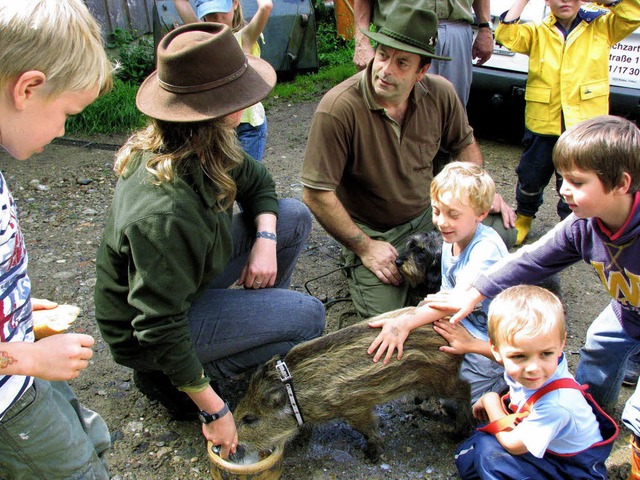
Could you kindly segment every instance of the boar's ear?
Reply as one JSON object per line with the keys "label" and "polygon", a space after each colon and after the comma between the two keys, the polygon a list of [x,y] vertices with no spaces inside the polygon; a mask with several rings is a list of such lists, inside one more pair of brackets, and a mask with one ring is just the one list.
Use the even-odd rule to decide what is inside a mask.
{"label": "boar's ear", "polygon": [[279,385],[275,388],[270,389],[267,395],[266,399],[269,405],[274,409],[279,410],[285,408],[289,403],[288,396],[285,390],[284,385]]}

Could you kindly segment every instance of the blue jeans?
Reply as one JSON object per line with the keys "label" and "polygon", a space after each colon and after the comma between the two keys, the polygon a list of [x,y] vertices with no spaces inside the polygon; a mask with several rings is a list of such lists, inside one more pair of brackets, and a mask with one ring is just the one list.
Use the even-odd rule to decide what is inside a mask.
{"label": "blue jeans", "polygon": [[[625,366],[628,358],[634,354],[640,351],[640,341],[627,334],[621,326],[610,303],[601,313],[589,327],[586,340],[581,352],[580,361],[576,371],[576,380],[580,383],[589,385],[589,391],[600,405],[609,412],[613,411],[618,398],[625,372]],[[622,417],[623,423],[636,435],[640,435],[640,393],[637,386],[636,391],[626,402]]]}
{"label": "blue jeans", "polygon": [[325,324],[325,312],[323,304],[314,297],[288,289],[296,262],[304,246],[312,225],[310,212],[306,206],[294,199],[280,199],[279,204],[279,215],[277,225],[277,250],[278,272],[274,288],[253,290],[249,289],[228,288],[239,278],[255,239],[255,226],[241,214],[235,214],[233,221],[234,254],[230,262],[222,273],[212,281],[209,289],[192,306],[188,314],[192,339],[199,357],[209,375],[215,377],[215,372],[228,378],[237,375],[270,359],[275,355],[285,355],[294,345],[321,335]]}
{"label": "blue jeans", "polygon": [[236,129],[238,137],[244,151],[257,161],[262,162],[266,144],[267,132],[267,120],[265,116],[264,122],[262,124],[255,127],[248,123],[240,123]]}
{"label": "blue jeans", "polygon": [[[559,194],[562,183],[562,176],[555,170],[552,159],[552,151],[559,137],[538,135],[525,128],[522,142],[524,149],[519,163],[515,170],[518,178],[516,190],[517,212],[529,216],[534,217],[543,202],[543,192],[551,178],[555,173],[556,189]],[[560,195],[557,206],[557,213],[562,220],[572,213],[568,206]]]}
{"label": "blue jeans", "polygon": [[110,436],[106,423],[98,414],[82,406],[72,390],[66,382],[50,382],[36,378],[32,387],[25,391],[22,397],[9,409],[0,422],[0,478],[17,480],[22,479],[28,480],[75,479],[99,480],[110,478],[104,455],[111,445]]}

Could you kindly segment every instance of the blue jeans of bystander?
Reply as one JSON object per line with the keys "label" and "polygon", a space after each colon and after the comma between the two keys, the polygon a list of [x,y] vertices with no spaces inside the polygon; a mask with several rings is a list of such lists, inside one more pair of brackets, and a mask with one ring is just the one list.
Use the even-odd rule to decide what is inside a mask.
{"label": "blue jeans of bystander", "polygon": [[244,151],[257,161],[262,162],[266,145],[267,131],[267,120],[265,116],[264,122],[262,124],[255,127],[248,123],[240,123],[236,129],[238,137]]}

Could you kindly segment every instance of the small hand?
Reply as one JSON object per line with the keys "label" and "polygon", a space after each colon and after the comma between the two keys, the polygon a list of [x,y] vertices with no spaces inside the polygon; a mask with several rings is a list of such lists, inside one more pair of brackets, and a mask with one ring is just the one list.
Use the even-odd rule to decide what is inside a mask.
{"label": "small hand", "polygon": [[397,359],[400,360],[403,355],[403,345],[409,333],[403,326],[402,317],[397,317],[392,319],[386,319],[374,321],[367,324],[372,328],[382,328],[382,330],[374,340],[367,351],[369,355],[376,351],[372,362],[378,362],[382,356],[386,353],[382,364],[388,364],[393,356],[395,350],[398,350]]}
{"label": "small hand", "polygon": [[451,354],[460,354],[460,355],[471,352],[471,347],[476,340],[461,324],[453,324],[446,320],[442,319],[437,321],[433,324],[434,331],[443,337],[450,345],[441,346],[439,350]]}
{"label": "small hand", "polygon": [[32,375],[42,379],[54,381],[70,380],[78,377],[80,371],[86,368],[93,355],[92,347],[94,343],[93,337],[83,334],[69,333],[71,334],[58,334],[43,338],[32,344],[34,354],[30,357],[34,361]]}

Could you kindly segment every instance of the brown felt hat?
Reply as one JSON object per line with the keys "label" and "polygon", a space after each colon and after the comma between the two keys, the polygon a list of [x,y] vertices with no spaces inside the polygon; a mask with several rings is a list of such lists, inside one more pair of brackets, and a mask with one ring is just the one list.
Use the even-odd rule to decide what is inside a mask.
{"label": "brown felt hat", "polygon": [[141,112],[153,118],[171,122],[197,122],[224,116],[256,104],[270,93],[276,82],[276,73],[269,63],[259,58],[245,55],[229,26],[211,22],[186,24],[168,33],[159,43],[157,53],[157,69],[144,80],[137,93],[136,104]]}

